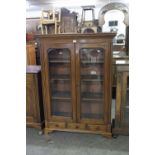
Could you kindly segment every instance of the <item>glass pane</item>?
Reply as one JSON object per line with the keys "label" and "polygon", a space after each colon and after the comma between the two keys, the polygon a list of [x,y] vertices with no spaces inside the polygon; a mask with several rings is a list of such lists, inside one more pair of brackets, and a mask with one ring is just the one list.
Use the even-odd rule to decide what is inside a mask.
{"label": "glass pane", "polygon": [[62,116],[71,117],[72,115],[71,96],[71,69],[70,54],[70,50],[68,49],[50,49],[48,50],[49,66],[49,76],[50,82],[51,100],[51,106],[52,110],[51,111],[51,115]]}
{"label": "glass pane", "polygon": [[99,48],[83,48],[81,49],[80,50],[80,74],[81,78],[80,87],[80,93],[81,113],[81,118],[104,119],[103,118],[103,100],[104,96],[103,89],[103,81],[104,61],[104,54],[103,49]]}
{"label": "glass pane", "polygon": [[72,117],[71,116],[71,111],[70,113],[71,105],[72,104],[68,104],[72,101],[69,99],[64,100],[58,99],[53,99],[52,101],[53,107],[52,105],[53,109],[53,115],[58,116]]}

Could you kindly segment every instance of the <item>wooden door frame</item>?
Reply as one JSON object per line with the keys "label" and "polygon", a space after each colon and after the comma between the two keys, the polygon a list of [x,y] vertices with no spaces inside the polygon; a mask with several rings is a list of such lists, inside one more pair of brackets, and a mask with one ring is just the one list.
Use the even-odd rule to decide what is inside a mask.
{"label": "wooden door frame", "polygon": [[[77,95],[77,121],[81,123],[96,124],[110,124],[111,118],[109,115],[111,115],[111,101],[108,100],[108,93],[111,97],[111,90],[110,86],[112,85],[107,84],[110,82],[110,84],[112,83],[111,80],[112,80],[111,76],[112,72],[111,73],[110,66],[112,69],[112,60],[110,60],[111,56],[111,43],[107,42],[101,43],[97,43],[97,41],[94,43],[77,43],[76,46],[76,77]],[[107,76],[104,76],[103,89],[104,93],[104,97],[103,114],[103,120],[91,119],[81,119],[80,116],[81,111],[80,102],[80,57],[79,52],[80,48],[101,48],[105,51],[104,54],[104,70],[103,74],[105,75],[107,72]],[[109,61],[109,65],[108,63]],[[107,88],[107,92],[106,90]]]}
{"label": "wooden door frame", "polygon": [[76,102],[75,96],[75,92],[73,91],[71,91],[72,95],[71,103],[72,109],[72,118],[68,117],[60,116],[52,116],[51,113],[51,100],[50,91],[49,76],[49,72],[48,55],[47,51],[50,47],[53,48],[66,48],[70,49],[71,57],[71,82],[72,80],[71,87],[72,87],[71,90],[75,90],[75,73],[74,57],[75,59],[74,52],[74,47],[73,43],[51,43],[50,41],[46,42],[46,44],[44,43],[44,39],[41,43],[41,50],[44,52],[41,52],[41,56],[42,74],[42,79],[44,104],[45,119],[47,122],[51,122],[56,121],[61,122],[66,121],[71,122],[75,122],[76,120],[76,113],[75,100]]}

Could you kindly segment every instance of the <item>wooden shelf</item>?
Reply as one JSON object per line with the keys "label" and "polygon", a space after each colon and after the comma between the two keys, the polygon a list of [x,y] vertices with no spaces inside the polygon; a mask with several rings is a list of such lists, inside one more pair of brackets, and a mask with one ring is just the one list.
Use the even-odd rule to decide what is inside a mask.
{"label": "wooden shelf", "polygon": [[63,60],[49,60],[49,63],[70,63],[70,61],[66,60],[65,61]]}
{"label": "wooden shelf", "polygon": [[52,96],[52,99],[55,100],[70,100],[72,98],[66,97],[56,97]]}
{"label": "wooden shelf", "polygon": [[103,101],[103,98],[82,98],[81,101]]}
{"label": "wooden shelf", "polygon": [[81,81],[88,82],[88,81],[91,82],[89,81],[96,82],[103,82],[103,78],[102,80],[96,79],[81,79]]}
{"label": "wooden shelf", "polygon": [[71,96],[71,92],[56,92],[52,93],[52,99],[66,99],[64,100],[68,99],[71,99],[70,94]]}
{"label": "wooden shelf", "polygon": [[53,115],[57,116],[61,116],[70,117],[72,116],[72,112],[61,112],[55,111],[57,112],[53,112]]}
{"label": "wooden shelf", "polygon": [[103,79],[103,75],[101,74],[96,75],[98,74],[94,75],[88,74],[81,74],[81,79],[98,79],[99,76],[102,80]]}
{"label": "wooden shelf", "polygon": [[[92,99],[88,98],[82,98],[81,100],[81,104],[102,104],[103,102],[103,98],[96,98]],[[93,102],[90,102],[91,101]],[[97,102],[94,102],[95,101]]]}
{"label": "wooden shelf", "polygon": [[64,81],[68,81],[72,79],[67,79],[59,78],[55,79],[57,78],[53,78],[52,77],[51,82],[54,81],[60,81],[58,80],[62,81],[60,80]]}
{"label": "wooden shelf", "polygon": [[99,114],[87,113],[82,113],[81,116],[83,118],[98,118],[99,119],[103,118],[103,114]]}
{"label": "wooden shelf", "polygon": [[70,78],[70,74],[65,75],[67,74],[54,74],[50,76],[50,80],[55,79],[70,79],[69,76]]}
{"label": "wooden shelf", "polygon": [[87,61],[82,61],[81,59],[81,63],[84,64],[93,64],[104,63],[104,61],[95,61],[97,62],[93,61],[95,62]]}
{"label": "wooden shelf", "polygon": [[[57,104],[61,103],[59,104],[63,103],[67,103],[71,101],[71,98],[67,97],[69,98],[61,97],[52,97],[52,101],[59,103]],[[65,100],[64,101],[64,99],[65,99]]]}
{"label": "wooden shelf", "polygon": [[[90,93],[81,92],[81,96],[82,100],[102,100],[103,98],[103,93],[102,93],[88,92]],[[82,97],[83,96],[85,97]]]}

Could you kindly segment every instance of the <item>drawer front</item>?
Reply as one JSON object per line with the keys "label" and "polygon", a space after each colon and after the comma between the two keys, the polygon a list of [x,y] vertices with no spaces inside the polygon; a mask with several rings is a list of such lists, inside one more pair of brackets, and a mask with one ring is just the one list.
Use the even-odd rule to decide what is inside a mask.
{"label": "drawer front", "polygon": [[47,126],[50,128],[63,128],[61,129],[65,128],[66,124],[65,126],[65,123],[51,123]]}
{"label": "drawer front", "polygon": [[85,124],[81,124],[73,123],[68,123],[67,127],[71,129],[85,129]]}
{"label": "drawer front", "polygon": [[107,128],[103,125],[87,125],[86,129],[88,130],[95,131],[105,131],[106,129]]}

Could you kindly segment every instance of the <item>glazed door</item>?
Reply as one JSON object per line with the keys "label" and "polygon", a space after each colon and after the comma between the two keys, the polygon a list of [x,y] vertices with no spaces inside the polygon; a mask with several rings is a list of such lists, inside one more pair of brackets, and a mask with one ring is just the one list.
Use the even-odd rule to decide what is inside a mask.
{"label": "glazed door", "polygon": [[105,50],[102,45],[90,44],[80,44],[77,49],[76,53],[78,58],[76,63],[77,71],[77,76],[76,74],[77,80],[77,116],[78,122],[90,123],[97,124],[103,124],[104,122],[104,117],[106,109],[105,98],[106,98],[105,87],[105,60],[107,56]]}
{"label": "glazed door", "polygon": [[64,120],[73,121],[76,119],[75,116],[75,104],[74,106],[75,100],[75,92],[71,90],[75,90],[75,75],[74,70],[75,72],[74,53],[74,46],[71,44],[54,44],[52,45],[50,44],[52,48],[48,48],[47,50],[48,56],[48,68],[49,88],[49,98],[50,102],[49,109],[49,114],[52,121],[60,121]]}
{"label": "glazed door", "polygon": [[129,127],[129,73],[127,72],[125,72],[123,73],[122,82],[123,80],[122,85],[122,91],[123,89],[122,94],[122,103],[121,107],[120,111],[121,109],[121,116],[122,116],[121,120],[122,118],[121,122],[121,126],[124,127]]}
{"label": "glazed door", "polygon": [[116,104],[115,125],[113,131],[113,133],[127,135],[129,134],[129,75],[128,66],[117,66],[117,81],[116,98]]}

